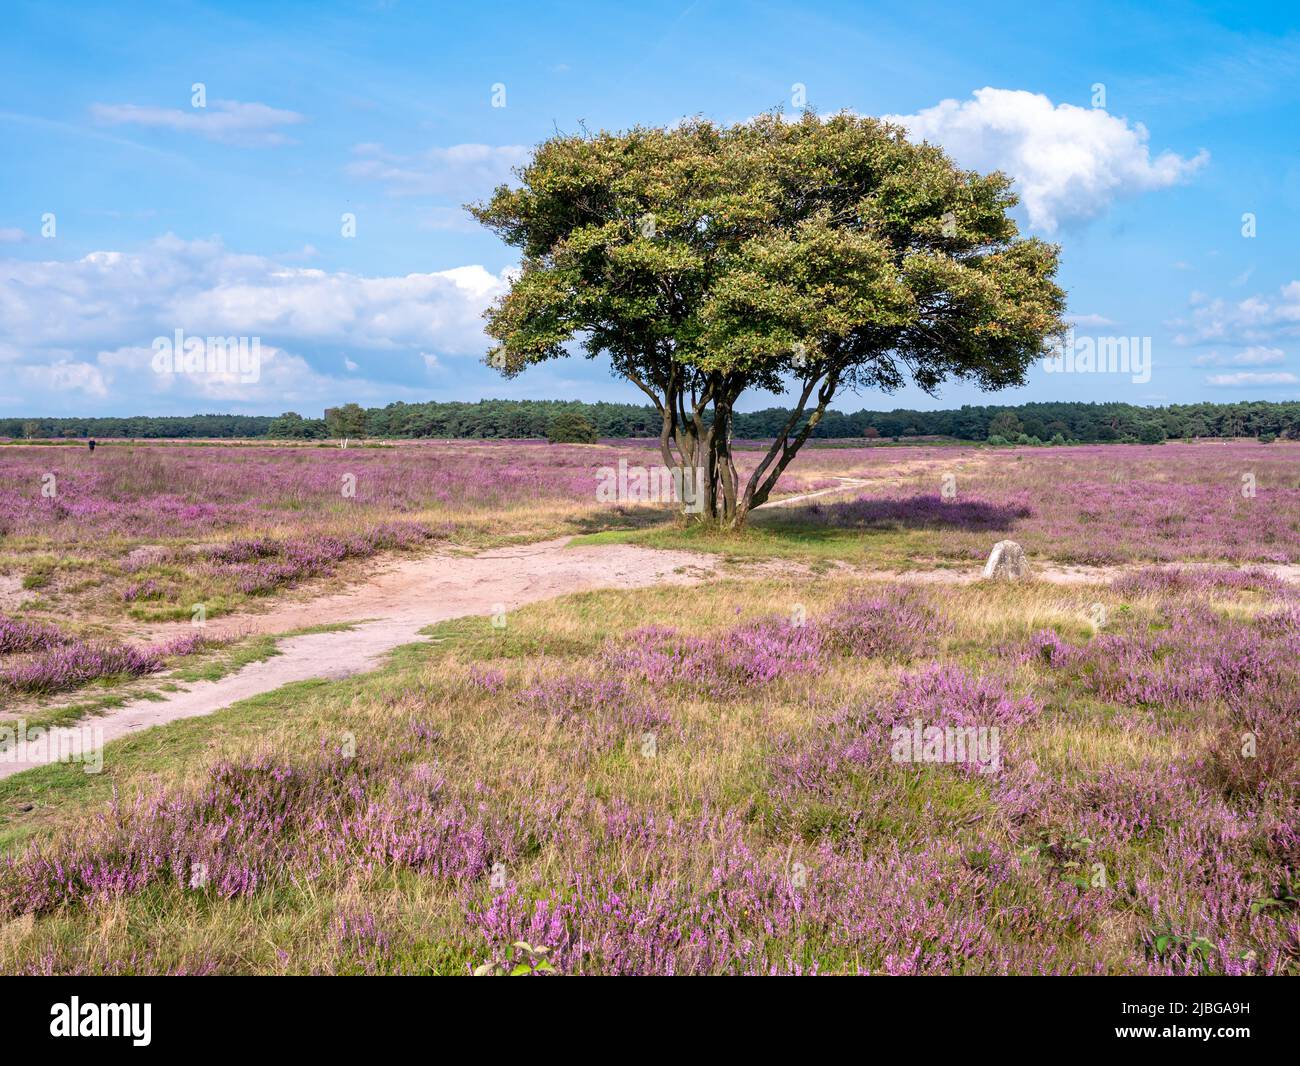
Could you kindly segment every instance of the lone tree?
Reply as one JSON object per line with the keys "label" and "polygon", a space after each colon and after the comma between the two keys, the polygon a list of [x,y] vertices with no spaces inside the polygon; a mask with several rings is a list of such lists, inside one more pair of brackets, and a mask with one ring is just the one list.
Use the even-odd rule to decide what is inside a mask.
{"label": "lone tree", "polygon": [[348,403],[340,407],[325,409],[324,420],[329,436],[340,441],[340,446],[346,449],[350,439],[364,439],[367,431],[367,419],[365,410],[355,403]]}
{"label": "lone tree", "polygon": [[550,423],[547,430],[547,437],[550,443],[569,443],[592,444],[597,443],[599,438],[597,428],[581,413],[572,411],[559,413]]}
{"label": "lone tree", "polygon": [[[470,207],[476,217],[521,251],[522,270],[486,317],[495,344],[487,361],[510,377],[535,363],[564,356],[566,342],[578,339],[589,358],[602,354],[653,402],[662,419],[659,445],[666,467],[704,470],[702,519],[735,529],[762,503],[841,388],[895,390],[910,379],[929,393],[950,375],[992,390],[1022,383],[1027,369],[1063,330],[1064,292],[1054,283],[1059,249],[1034,239],[1020,239],[1007,211],[1016,201],[1005,175],[959,170],[937,146],[910,144],[901,128],[845,113],[825,120],[807,112],[795,122],[774,114],[729,127],[698,119],[672,128],[554,137],[539,146],[516,187],[500,186],[489,201]],[[755,467],[739,471],[730,443],[734,406],[748,388],[782,393],[789,386],[798,403]]]}

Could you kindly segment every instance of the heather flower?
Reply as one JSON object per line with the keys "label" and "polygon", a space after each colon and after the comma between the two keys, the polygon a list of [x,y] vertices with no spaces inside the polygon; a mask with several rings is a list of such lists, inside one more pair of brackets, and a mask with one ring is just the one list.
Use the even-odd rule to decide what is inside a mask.
{"label": "heather flower", "polygon": [[99,641],[72,640],[19,662],[0,668],[0,684],[17,691],[47,694],[73,689],[98,679],[116,676],[136,677],[158,672],[169,659],[192,654],[204,647],[208,641],[201,635],[195,633],[161,645],[138,647]]}
{"label": "heather flower", "polygon": [[822,635],[814,625],[797,625],[786,619],[772,618],[739,625],[710,638],[684,635],[668,627],[657,626],[641,628],[607,644],[603,655],[609,667],[647,680],[656,685],[684,684],[720,698],[740,695],[753,687],[794,675],[815,673],[821,670]]}
{"label": "heather flower", "polygon": [[13,619],[4,615],[0,615],[0,654],[45,651],[66,643],[71,639],[60,632],[55,626]]}
{"label": "heather flower", "polygon": [[913,590],[892,589],[878,594],[858,596],[840,603],[816,623],[825,645],[832,650],[859,657],[910,659],[920,655],[947,628],[934,609]]}

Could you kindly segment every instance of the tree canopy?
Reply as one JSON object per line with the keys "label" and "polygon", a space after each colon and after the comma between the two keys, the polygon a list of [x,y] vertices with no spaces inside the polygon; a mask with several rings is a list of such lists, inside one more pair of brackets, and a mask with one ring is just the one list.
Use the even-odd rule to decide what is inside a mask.
{"label": "tree canopy", "polygon": [[[1159,425],[1166,438],[1267,436],[1292,440],[1300,439],[1300,402],[1241,401],[1228,404],[1205,402],[1148,407],[1116,402],[1047,401],[1010,406],[975,406],[924,411],[911,409],[841,411],[829,407],[809,437],[819,439],[944,437],[962,441],[982,441],[995,434],[993,423],[1003,412],[1011,414],[1020,434],[1045,442],[1057,436],[1072,442],[1136,442],[1147,424]],[[600,438],[643,438],[657,435],[662,421],[658,412],[649,405],[551,400],[491,400],[398,402],[365,410],[366,437],[389,439],[478,439],[543,438],[559,413],[576,412],[592,424]],[[277,417],[221,415],[0,419],[0,438],[42,439],[91,436],[104,440],[119,438],[187,438],[323,440],[329,436],[323,419],[287,412]],[[791,416],[791,408],[773,407],[733,414],[732,426],[737,440],[770,441]]]}
{"label": "tree canopy", "polygon": [[367,420],[366,411],[353,401],[336,408],[327,408],[324,413],[324,421],[329,436],[340,440],[345,449],[350,438],[363,439],[367,434]]}
{"label": "tree canopy", "polygon": [[[910,143],[901,128],[846,113],[824,120],[808,112],[793,122],[774,114],[729,127],[698,119],[672,128],[557,136],[539,146],[516,187],[500,186],[489,201],[472,207],[476,217],[521,251],[522,267],[507,293],[488,311],[488,332],[497,342],[487,359],[508,375],[566,354],[573,340],[591,357],[603,354],[650,399],[660,419],[660,448],[667,467],[704,470],[704,518],[735,527],[764,499],[842,387],[896,389],[910,379],[928,392],[952,376],[992,389],[1023,383],[1025,371],[1063,328],[1064,293],[1054,284],[1058,250],[1035,239],[1020,239],[1007,211],[1015,202],[1007,177],[958,169],[936,146]],[[735,402],[748,389],[783,392],[787,385],[799,399],[762,459],[741,485],[731,449]]]}
{"label": "tree canopy", "polygon": [[581,412],[567,411],[559,414],[550,424],[547,431],[547,439],[552,443],[572,443],[593,444],[598,442],[598,430]]}

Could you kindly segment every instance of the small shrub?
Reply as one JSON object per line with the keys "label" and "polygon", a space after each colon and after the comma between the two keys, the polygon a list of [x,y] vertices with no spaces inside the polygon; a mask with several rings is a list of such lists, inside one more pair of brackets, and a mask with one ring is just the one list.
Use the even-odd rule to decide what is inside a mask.
{"label": "small shrub", "polygon": [[563,443],[594,444],[598,442],[598,432],[594,425],[579,412],[564,412],[551,421],[547,431],[547,438],[552,444]]}

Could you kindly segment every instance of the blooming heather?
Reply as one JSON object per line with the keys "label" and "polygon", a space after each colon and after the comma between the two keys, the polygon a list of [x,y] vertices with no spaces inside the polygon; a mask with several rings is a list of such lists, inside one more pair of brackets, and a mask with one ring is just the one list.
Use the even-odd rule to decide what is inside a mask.
{"label": "blooming heather", "polygon": [[9,663],[0,668],[0,685],[21,692],[48,694],[69,690],[99,679],[114,676],[138,677],[160,671],[169,659],[192,654],[206,645],[206,639],[197,633],[160,645],[137,647],[101,641],[71,640],[20,661]]}

